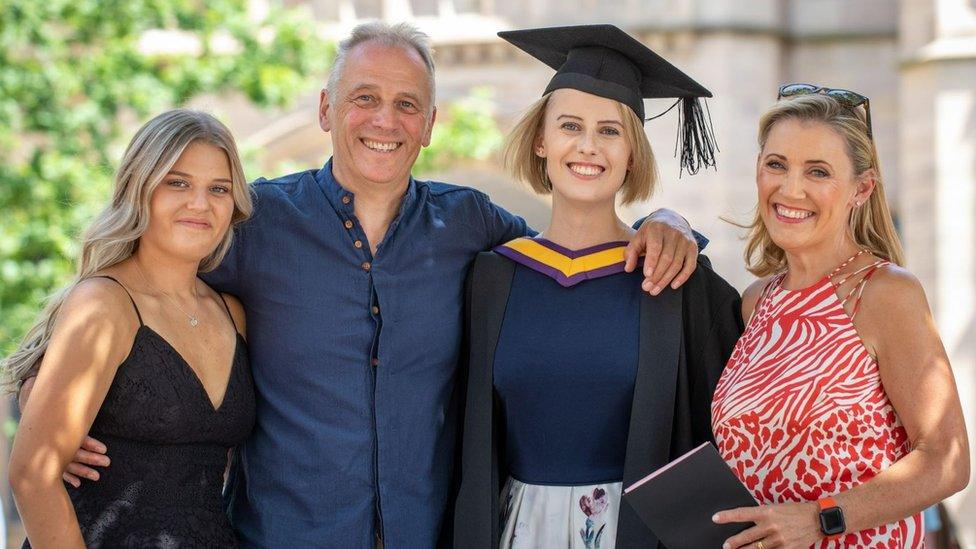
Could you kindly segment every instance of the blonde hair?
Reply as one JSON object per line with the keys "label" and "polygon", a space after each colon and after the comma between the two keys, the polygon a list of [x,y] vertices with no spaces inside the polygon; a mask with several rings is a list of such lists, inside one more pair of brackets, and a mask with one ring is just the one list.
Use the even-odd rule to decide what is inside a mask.
{"label": "blonde hair", "polygon": [[[820,122],[831,128],[845,141],[846,151],[853,167],[854,176],[859,177],[869,170],[874,170],[876,185],[866,203],[852,210],[849,223],[852,238],[859,247],[868,249],[873,254],[899,265],[904,264],[902,247],[894,226],[884,190],[876,148],[872,138],[868,136],[865,114],[859,109],[848,108],[829,96],[821,94],[809,94],[781,100],[768,109],[760,119],[759,128],[759,140],[760,151],[764,148],[773,127],[779,122],[789,119]],[[787,267],[785,252],[773,242],[757,208],[754,220],[744,228],[749,229],[744,257],[748,270],[755,275],[761,277],[783,270]]]}
{"label": "blonde hair", "polygon": [[[547,107],[552,93],[545,95],[530,106],[517,123],[509,135],[503,154],[504,164],[516,179],[529,185],[536,193],[545,195],[551,193],[552,187],[546,172],[546,159],[538,156],[535,152],[536,141],[543,129]],[[621,203],[625,205],[650,198],[654,191],[657,178],[656,162],[642,122],[630,108],[618,103],[623,123],[625,136],[632,145],[632,164],[623,181]]]}
{"label": "blonde hair", "polygon": [[[83,234],[76,274],[68,285],[53,295],[16,350],[0,363],[4,376],[3,382],[7,390],[15,390],[20,381],[30,376],[45,353],[62,304],[75,286],[95,273],[117,264],[130,257],[138,247],[139,238],[145,233],[150,221],[149,201],[154,191],[191,142],[201,141],[222,149],[226,153],[231,169],[234,210],[231,221],[232,226],[248,218],[252,211],[252,199],[233,137],[225,126],[209,114],[185,109],[174,109],[158,115],[139,129],[127,147],[116,175],[113,198]],[[217,267],[230,248],[233,230],[229,228],[217,248],[200,262],[200,272],[206,272]]]}

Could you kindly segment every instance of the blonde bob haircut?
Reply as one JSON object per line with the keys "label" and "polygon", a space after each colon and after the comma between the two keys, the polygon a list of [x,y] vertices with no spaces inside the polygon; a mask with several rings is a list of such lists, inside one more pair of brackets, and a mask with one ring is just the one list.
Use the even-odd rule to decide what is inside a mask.
{"label": "blonde bob haircut", "polygon": [[[761,152],[765,146],[772,128],[779,122],[789,119],[818,122],[826,125],[838,134],[846,144],[846,152],[852,164],[854,177],[860,177],[870,170],[874,171],[876,186],[865,204],[851,210],[848,228],[851,238],[859,247],[867,249],[876,256],[900,265],[904,265],[902,246],[897,235],[885,194],[875,144],[868,134],[863,110],[845,107],[831,97],[821,94],[809,94],[780,100],[766,111],[760,119],[758,140]],[[742,226],[748,229],[746,249],[744,255],[748,270],[759,278],[784,270],[787,266],[785,252],[773,242],[757,208],[754,219],[750,225]]]}
{"label": "blonde bob haircut", "polygon": [[[535,154],[535,144],[543,129],[547,107],[552,93],[545,95],[530,106],[517,123],[509,135],[503,154],[505,166],[517,180],[527,184],[538,194],[545,195],[552,193],[552,186],[546,172],[546,159]],[[655,159],[642,122],[630,108],[618,103],[626,138],[631,145],[632,162],[621,187],[621,204],[625,205],[649,199],[653,194],[657,179],[657,171]]]}
{"label": "blonde bob haircut", "polygon": [[115,186],[112,199],[82,235],[76,274],[64,288],[52,296],[34,324],[14,352],[0,363],[3,373],[3,383],[8,390],[17,390],[20,382],[31,375],[45,353],[62,304],[75,286],[96,273],[124,261],[134,253],[150,222],[150,200],[154,191],[190,144],[199,141],[215,146],[225,152],[230,166],[234,207],[230,227],[213,252],[201,260],[198,271],[207,272],[217,267],[230,248],[234,226],[250,216],[253,208],[250,188],[246,180],[235,142],[229,130],[210,114],[185,109],[174,109],[158,115],[139,129],[127,147],[115,177]]}

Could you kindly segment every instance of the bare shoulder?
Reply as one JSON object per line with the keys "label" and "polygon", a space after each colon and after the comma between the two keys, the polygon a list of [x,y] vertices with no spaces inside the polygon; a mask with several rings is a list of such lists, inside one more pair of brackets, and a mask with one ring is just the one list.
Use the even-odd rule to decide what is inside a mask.
{"label": "bare shoulder", "polygon": [[132,304],[123,288],[110,280],[99,278],[91,278],[79,282],[66,297],[57,315],[57,319],[45,357],[42,363],[42,370],[50,363],[83,367],[92,364],[115,367],[128,353],[139,326],[138,318]]}
{"label": "bare shoulder", "polygon": [[[865,344],[877,359],[883,376],[900,375],[917,375],[920,368],[926,368],[938,364],[948,365],[948,359],[922,285],[914,275],[902,267],[891,265],[885,265],[874,272],[864,288],[860,309],[856,314],[854,322]],[[885,380],[886,390],[890,391],[889,382]]]}
{"label": "bare shoulder", "polygon": [[748,286],[742,294],[742,317],[744,322],[748,322],[756,306],[763,291],[775,275],[770,275],[756,280]]}
{"label": "bare shoulder", "polygon": [[928,311],[928,304],[923,286],[917,278],[905,268],[892,264],[888,264],[878,268],[866,283],[862,299],[862,310],[881,309],[891,313],[903,308],[911,310],[921,307]]}
{"label": "bare shoulder", "polygon": [[914,275],[902,267],[894,265],[884,265],[875,271],[864,287],[863,294],[856,314],[855,323],[867,345],[875,351],[876,356],[878,350],[893,343],[897,345],[912,341],[923,332],[935,334],[937,330],[921,283]]}
{"label": "bare shoulder", "polygon": [[245,334],[246,332],[246,318],[244,306],[237,297],[228,293],[219,293],[225,301],[237,328],[240,333]]}
{"label": "bare shoulder", "polygon": [[116,325],[122,328],[133,324],[139,326],[133,305],[123,287],[109,279],[93,277],[80,281],[67,295],[59,313],[59,321],[64,320],[74,319],[99,325]]}

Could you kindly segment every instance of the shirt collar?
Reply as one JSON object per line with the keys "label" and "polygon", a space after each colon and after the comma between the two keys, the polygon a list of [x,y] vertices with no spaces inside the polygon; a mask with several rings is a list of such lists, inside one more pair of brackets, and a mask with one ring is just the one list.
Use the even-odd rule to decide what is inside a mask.
{"label": "shirt collar", "polygon": [[[352,202],[354,198],[354,193],[344,188],[335,178],[332,170],[333,158],[330,158],[324,166],[316,173],[315,178],[321,190],[326,197],[337,210],[345,210],[352,211]],[[418,194],[416,180],[411,176],[398,214],[391,225],[391,229],[398,224],[404,213],[410,210],[416,201]],[[343,197],[348,197],[347,201],[343,202]]]}

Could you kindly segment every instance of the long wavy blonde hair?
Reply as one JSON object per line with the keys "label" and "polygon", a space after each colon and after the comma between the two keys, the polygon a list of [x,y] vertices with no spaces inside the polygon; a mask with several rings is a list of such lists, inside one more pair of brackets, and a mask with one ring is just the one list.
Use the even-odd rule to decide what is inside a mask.
{"label": "long wavy blonde hair", "polygon": [[[82,234],[82,245],[75,276],[65,287],[53,295],[16,350],[0,363],[3,373],[3,384],[8,391],[16,389],[21,381],[32,374],[46,351],[58,314],[65,299],[79,282],[130,257],[137,249],[140,237],[145,233],[150,221],[150,196],[190,143],[201,141],[222,149],[226,153],[231,169],[234,210],[231,220],[232,227],[249,217],[253,208],[250,188],[247,183],[233,136],[225,126],[209,114],[185,109],[174,109],[156,116],[139,129],[127,147],[116,175],[113,199]],[[216,249],[201,261],[199,271],[206,272],[218,266],[231,245],[233,230],[229,229]]]}
{"label": "long wavy blonde hair", "polygon": [[[884,190],[875,143],[868,135],[865,116],[861,109],[849,109],[829,96],[821,94],[809,94],[781,100],[768,109],[760,119],[759,128],[759,142],[760,150],[764,149],[771,130],[777,123],[787,119],[822,122],[835,131],[844,141],[856,178],[862,175],[869,169],[874,171],[876,186],[865,204],[852,210],[849,221],[849,231],[854,241],[859,247],[867,249],[875,255],[899,265],[904,264],[902,247],[894,226]],[[773,242],[757,208],[753,222],[748,225],[739,225],[748,229],[746,250],[744,255],[748,270],[756,276],[763,277],[783,270],[787,267],[785,252]]]}

